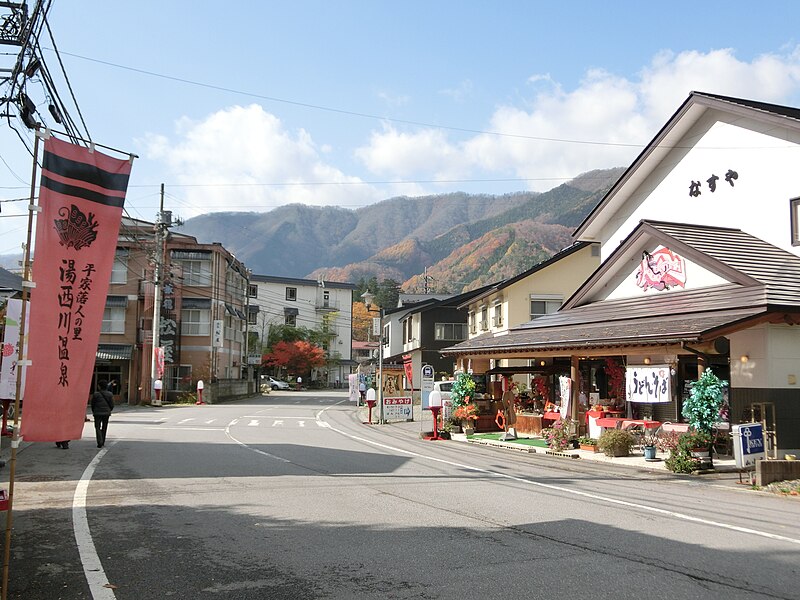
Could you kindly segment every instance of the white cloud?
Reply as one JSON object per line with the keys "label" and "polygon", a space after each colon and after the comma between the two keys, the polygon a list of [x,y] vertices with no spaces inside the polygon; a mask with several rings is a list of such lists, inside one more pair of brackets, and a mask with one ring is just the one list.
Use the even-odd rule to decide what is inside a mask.
{"label": "white cloud", "polygon": [[461,103],[466,101],[472,95],[473,89],[473,84],[471,80],[468,79],[463,81],[456,87],[443,89],[439,91],[440,94],[451,97],[456,102]]}
{"label": "white cloud", "polygon": [[800,93],[800,49],[795,48],[782,55],[774,54],[762,55],[749,62],[738,60],[731,49],[702,52],[660,53],[633,78],[625,78],[601,69],[590,70],[574,90],[566,90],[550,74],[530,76],[528,83],[544,82],[550,85],[534,85],[534,95],[521,106],[499,106],[489,118],[485,130],[508,135],[480,134],[459,142],[451,141],[452,132],[436,129],[420,129],[412,133],[401,133],[389,126],[373,132],[368,144],[358,149],[356,154],[369,169],[384,176],[434,180],[444,173],[468,173],[475,177],[516,177],[532,180],[525,184],[529,189],[544,190],[591,169],[628,165],[693,90],[777,103],[789,102]]}
{"label": "white cloud", "polygon": [[301,129],[295,132],[287,131],[279,119],[257,105],[235,106],[221,110],[200,121],[181,119],[177,124],[176,141],[160,135],[148,138],[148,158],[165,162],[175,183],[187,186],[179,191],[187,205],[180,208],[182,216],[187,217],[206,212],[229,210],[267,210],[286,203],[351,206],[368,204],[384,198],[384,194],[361,182],[358,177],[349,176],[320,158],[330,150],[325,145],[317,146],[308,132]]}

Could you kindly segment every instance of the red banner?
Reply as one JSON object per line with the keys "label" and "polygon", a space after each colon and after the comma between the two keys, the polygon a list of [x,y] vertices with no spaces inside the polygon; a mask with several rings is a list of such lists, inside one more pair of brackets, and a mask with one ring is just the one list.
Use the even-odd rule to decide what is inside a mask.
{"label": "red banner", "polygon": [[406,378],[409,384],[410,389],[413,391],[413,356],[409,354],[407,355],[403,355],[403,362],[405,373]]}
{"label": "red banner", "polygon": [[131,168],[131,161],[112,158],[101,153],[50,137],[45,142],[39,196],[40,211],[36,225],[33,277],[36,286],[31,295],[28,357],[31,361],[26,378],[21,434],[28,441],[61,441],[81,438],[100,333],[117,242],[124,200]]}

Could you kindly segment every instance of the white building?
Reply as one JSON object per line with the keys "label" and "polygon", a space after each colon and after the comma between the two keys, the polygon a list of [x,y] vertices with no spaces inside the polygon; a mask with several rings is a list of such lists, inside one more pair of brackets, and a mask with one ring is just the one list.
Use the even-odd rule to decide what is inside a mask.
{"label": "white building", "polygon": [[328,332],[328,341],[324,347],[329,359],[327,367],[319,369],[316,374],[324,385],[332,385],[337,381],[346,381],[354,362],[352,358],[352,291],[356,287],[352,284],[253,274],[250,278],[249,299],[248,332],[255,333],[259,341],[266,342],[271,326],[287,325]]}

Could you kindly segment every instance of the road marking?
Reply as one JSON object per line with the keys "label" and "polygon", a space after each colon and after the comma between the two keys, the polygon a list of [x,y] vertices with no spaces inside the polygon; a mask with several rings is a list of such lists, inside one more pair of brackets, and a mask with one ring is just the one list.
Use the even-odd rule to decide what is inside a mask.
{"label": "road marking", "polygon": [[251,420],[248,424],[249,427],[256,427],[259,425],[259,421],[257,420]]}
{"label": "road marking", "polygon": [[194,420],[194,418],[187,418],[177,422],[178,425],[189,422]]}
{"label": "road marking", "polygon": [[215,427],[156,427],[148,426],[143,429],[153,429],[165,431],[169,430],[180,431],[223,431],[226,429],[223,426]]}
{"label": "road marking", "polygon": [[215,422],[217,420],[215,419],[211,419],[206,421],[205,420],[205,424],[211,424]]}
{"label": "road marking", "polygon": [[[487,474],[532,486],[559,492],[566,494],[657,514],[686,521],[779,541],[800,545],[800,539],[780,535],[694,516],[687,514],[596,494],[544,483],[524,478],[431,456],[424,455],[417,452],[402,449],[347,433],[332,426],[328,425],[334,431],[346,437],[372,445],[377,447],[422,459],[480,473]],[[325,411],[333,407],[327,407],[318,413],[317,418],[320,419]]]}
{"label": "road marking", "polygon": [[279,426],[283,426],[284,423],[283,420],[275,420],[272,425],[274,427]]}
{"label": "road marking", "polygon": [[304,427],[305,425],[305,421],[298,421],[298,426],[300,427]]}
{"label": "road marking", "polygon": [[100,450],[85,469],[77,485],[73,499],[72,513],[74,534],[85,576],[93,599],[98,600],[115,600],[116,597],[111,588],[105,587],[109,582],[105,574],[90,532],[86,510],[86,502],[89,483],[98,464],[115,442],[111,442],[109,446]]}

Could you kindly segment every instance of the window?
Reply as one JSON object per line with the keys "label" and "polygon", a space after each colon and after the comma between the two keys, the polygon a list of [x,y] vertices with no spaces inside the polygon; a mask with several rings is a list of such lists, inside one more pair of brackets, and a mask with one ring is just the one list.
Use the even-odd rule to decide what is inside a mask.
{"label": "window", "polygon": [[800,197],[790,200],[790,208],[791,238],[791,242],[793,246],[800,246]]}
{"label": "window", "polygon": [[285,317],[285,325],[292,326],[296,326],[296,319],[297,315],[293,314],[286,314]]}
{"label": "window", "polygon": [[503,325],[502,312],[502,304],[496,304],[493,308],[492,326],[495,327],[500,327]]}
{"label": "window", "polygon": [[181,312],[181,335],[210,335],[210,310],[204,309],[183,309]]}
{"label": "window", "polygon": [[470,312],[469,315],[469,327],[470,333],[477,333],[476,316],[475,312]]}
{"label": "window", "polygon": [[257,325],[258,323],[258,312],[252,310],[248,312],[248,324],[251,325]]}
{"label": "window", "polygon": [[538,318],[547,314],[551,314],[555,312],[560,308],[562,301],[560,298],[550,297],[534,297],[532,296],[530,300],[530,316],[531,320]]}
{"label": "window", "polygon": [[482,330],[486,330],[489,328],[488,319],[488,307],[484,306],[481,311],[481,321],[480,325]]}
{"label": "window", "polygon": [[440,341],[462,341],[467,339],[467,325],[462,323],[435,323],[435,340]]}
{"label": "window", "polygon": [[110,283],[115,284],[123,284],[127,283],[128,261],[128,256],[127,251],[123,252],[118,250],[113,264]]}
{"label": "window", "polygon": [[101,333],[124,334],[125,332],[125,307],[110,307],[106,306],[104,310],[103,319],[101,329]]}
{"label": "window", "polygon": [[192,387],[192,365],[182,365],[170,367],[169,389],[184,391],[196,391]]}
{"label": "window", "polygon": [[256,298],[258,295],[258,286],[255,284],[249,284],[248,289],[248,296],[252,298]]}
{"label": "window", "polygon": [[297,288],[291,287],[287,287],[286,290],[286,300],[291,301],[296,301],[297,299]]}
{"label": "window", "polygon": [[183,272],[183,284],[186,286],[211,286],[211,261],[207,260],[182,260],[180,262]]}

